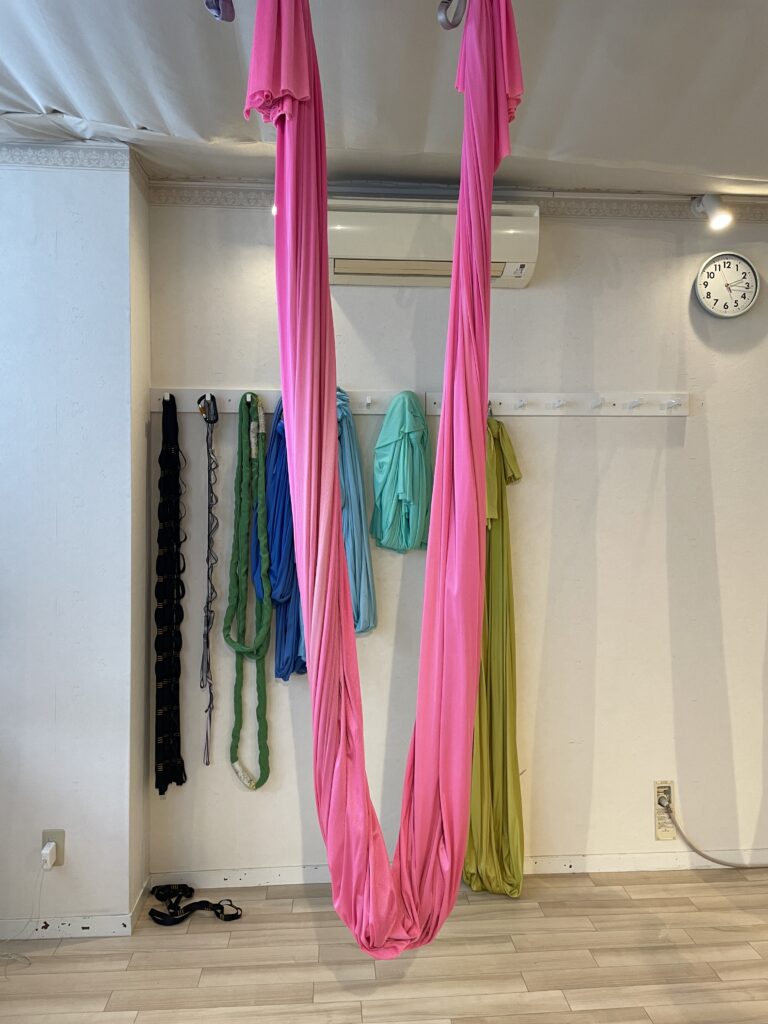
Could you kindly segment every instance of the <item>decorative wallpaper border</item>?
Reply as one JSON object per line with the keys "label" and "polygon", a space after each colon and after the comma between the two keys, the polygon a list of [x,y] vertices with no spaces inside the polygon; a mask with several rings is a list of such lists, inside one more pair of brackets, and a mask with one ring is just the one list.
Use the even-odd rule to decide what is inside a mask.
{"label": "decorative wallpaper border", "polygon": [[120,144],[66,143],[33,144],[26,142],[0,143],[0,166],[34,167],[52,169],[73,169],[126,170],[129,166],[129,149],[127,145]]}
{"label": "decorative wallpaper border", "polygon": [[[564,196],[540,191],[515,194],[512,190],[502,189],[496,197],[498,202],[537,204],[543,216],[559,218],[646,219],[665,220],[694,220],[688,196],[661,198],[650,196],[573,195]],[[163,206],[214,207],[240,209],[270,209],[273,202],[273,188],[270,182],[239,183],[165,182],[150,181],[150,201],[152,205]],[[737,222],[768,222],[768,202],[745,201],[734,198],[731,203]],[[366,191],[366,199],[372,195]],[[336,190],[331,187],[332,196]]]}
{"label": "decorative wallpaper border", "polygon": [[[140,162],[127,145],[83,142],[35,144],[21,141],[0,144],[0,166],[34,167],[52,169],[133,170],[151,205],[225,208],[234,209],[270,209],[273,202],[273,187],[270,181],[240,182],[182,182],[147,180]],[[519,190],[502,187],[495,192],[496,202],[538,204],[542,216],[558,218],[693,220],[688,196],[629,195],[561,193],[543,190]],[[430,185],[386,186],[376,183],[331,184],[331,195],[354,195],[359,188],[367,198],[387,196],[432,199]],[[768,196],[764,201],[729,197],[737,222],[768,223]],[[445,186],[436,186],[438,198],[451,199],[456,190]]]}
{"label": "decorative wallpaper border", "polygon": [[249,184],[230,183],[221,185],[202,182],[190,183],[167,183],[150,181],[150,201],[152,205],[169,206],[214,207],[244,209],[271,209],[274,201],[272,184],[266,182]]}

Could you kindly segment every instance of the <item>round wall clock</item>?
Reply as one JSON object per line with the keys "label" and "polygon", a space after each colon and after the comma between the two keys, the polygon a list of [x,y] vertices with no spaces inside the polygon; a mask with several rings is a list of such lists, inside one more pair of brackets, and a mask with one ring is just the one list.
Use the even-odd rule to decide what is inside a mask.
{"label": "round wall clock", "polygon": [[751,309],[757,297],[759,289],[759,276],[753,264],[743,256],[730,252],[722,252],[708,258],[701,267],[694,286],[696,297],[703,308],[713,315],[724,318],[737,317]]}

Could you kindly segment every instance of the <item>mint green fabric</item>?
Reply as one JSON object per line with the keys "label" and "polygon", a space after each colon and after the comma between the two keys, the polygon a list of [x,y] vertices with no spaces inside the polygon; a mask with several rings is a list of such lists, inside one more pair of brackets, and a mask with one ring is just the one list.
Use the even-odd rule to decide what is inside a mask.
{"label": "mint green fabric", "polygon": [[501,421],[489,417],[487,432],[486,488],[487,492],[487,530],[485,597],[481,666],[474,734],[469,832],[463,879],[475,891],[485,890],[517,898],[522,890],[524,842],[516,735],[516,694],[515,633],[507,486],[520,478],[520,471],[510,439]]}
{"label": "mint green fabric", "polygon": [[374,509],[371,524],[371,533],[380,547],[403,552],[418,548],[426,548],[429,524],[432,483],[431,448],[427,424],[421,404],[413,392],[403,391],[393,399],[386,414],[375,448],[374,463]]}

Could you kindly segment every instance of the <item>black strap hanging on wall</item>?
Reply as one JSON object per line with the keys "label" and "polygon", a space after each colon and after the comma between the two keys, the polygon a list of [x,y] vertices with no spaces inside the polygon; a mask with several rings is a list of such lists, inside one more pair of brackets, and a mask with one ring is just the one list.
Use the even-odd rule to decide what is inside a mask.
{"label": "black strap hanging on wall", "polygon": [[179,447],[177,411],[174,395],[163,399],[162,416],[162,443],[158,462],[160,467],[155,598],[156,602],[155,617],[156,628],[155,647],[156,712],[155,733],[155,786],[162,796],[171,783],[181,785],[187,780],[181,750],[179,697],[180,657],[182,643],[181,626],[183,618],[182,600],[185,591],[181,577],[184,570],[184,561],[180,546],[186,538],[181,529],[183,511],[180,473],[183,457]]}
{"label": "black strap hanging on wall", "polygon": [[214,568],[218,561],[214,546],[214,537],[218,529],[219,522],[214,510],[219,501],[214,489],[217,482],[218,461],[213,445],[214,427],[219,418],[215,395],[207,394],[198,398],[198,408],[206,423],[207,479],[207,502],[208,514],[206,568],[207,589],[203,615],[203,645],[200,675],[200,688],[208,691],[203,759],[204,765],[210,765],[210,754],[214,692],[210,648],[210,636],[215,617],[214,604],[217,594],[213,580]]}

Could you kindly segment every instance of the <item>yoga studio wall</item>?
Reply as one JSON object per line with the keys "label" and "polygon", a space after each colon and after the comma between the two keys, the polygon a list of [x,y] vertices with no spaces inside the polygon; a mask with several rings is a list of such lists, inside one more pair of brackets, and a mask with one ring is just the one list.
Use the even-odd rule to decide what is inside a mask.
{"label": "yoga studio wall", "polygon": [[[768,812],[761,802],[765,669],[768,478],[755,469],[765,461],[768,305],[726,325],[709,317],[691,300],[691,282],[714,241],[701,221],[669,218],[660,204],[638,209],[577,204],[542,217],[539,264],[528,290],[493,293],[490,391],[688,391],[692,398],[689,418],[507,418],[524,478],[509,491],[517,628],[519,743],[529,872],[669,867],[692,862],[680,843],[654,843],[652,780],[675,778],[680,808],[700,844],[715,851],[768,850]],[[187,559],[182,688],[182,728],[187,784],[151,799],[151,874],[203,884],[327,878],[312,789],[310,710],[305,677],[269,685],[271,777],[256,794],[242,789],[228,765],[234,661],[221,639],[231,532],[235,416],[223,415],[216,432],[219,458],[218,615],[212,643],[217,694],[211,767],[202,766],[205,696],[198,688],[206,519],[204,423],[197,414],[180,415],[181,445],[187,457]],[[271,195],[251,189],[154,185],[150,194],[152,387],[271,389],[279,387],[273,269]],[[379,625],[359,641],[369,778],[390,848],[399,818],[403,768],[413,720],[424,554],[373,551]],[[440,389],[448,303],[447,289],[334,288],[339,378],[347,389],[435,391]],[[730,230],[727,244],[768,266],[764,225],[746,221]],[[371,457],[381,418],[357,416],[370,513]],[[248,764],[255,764],[253,706],[247,707],[243,746]],[[159,449],[159,416],[152,416],[152,452]]]}

